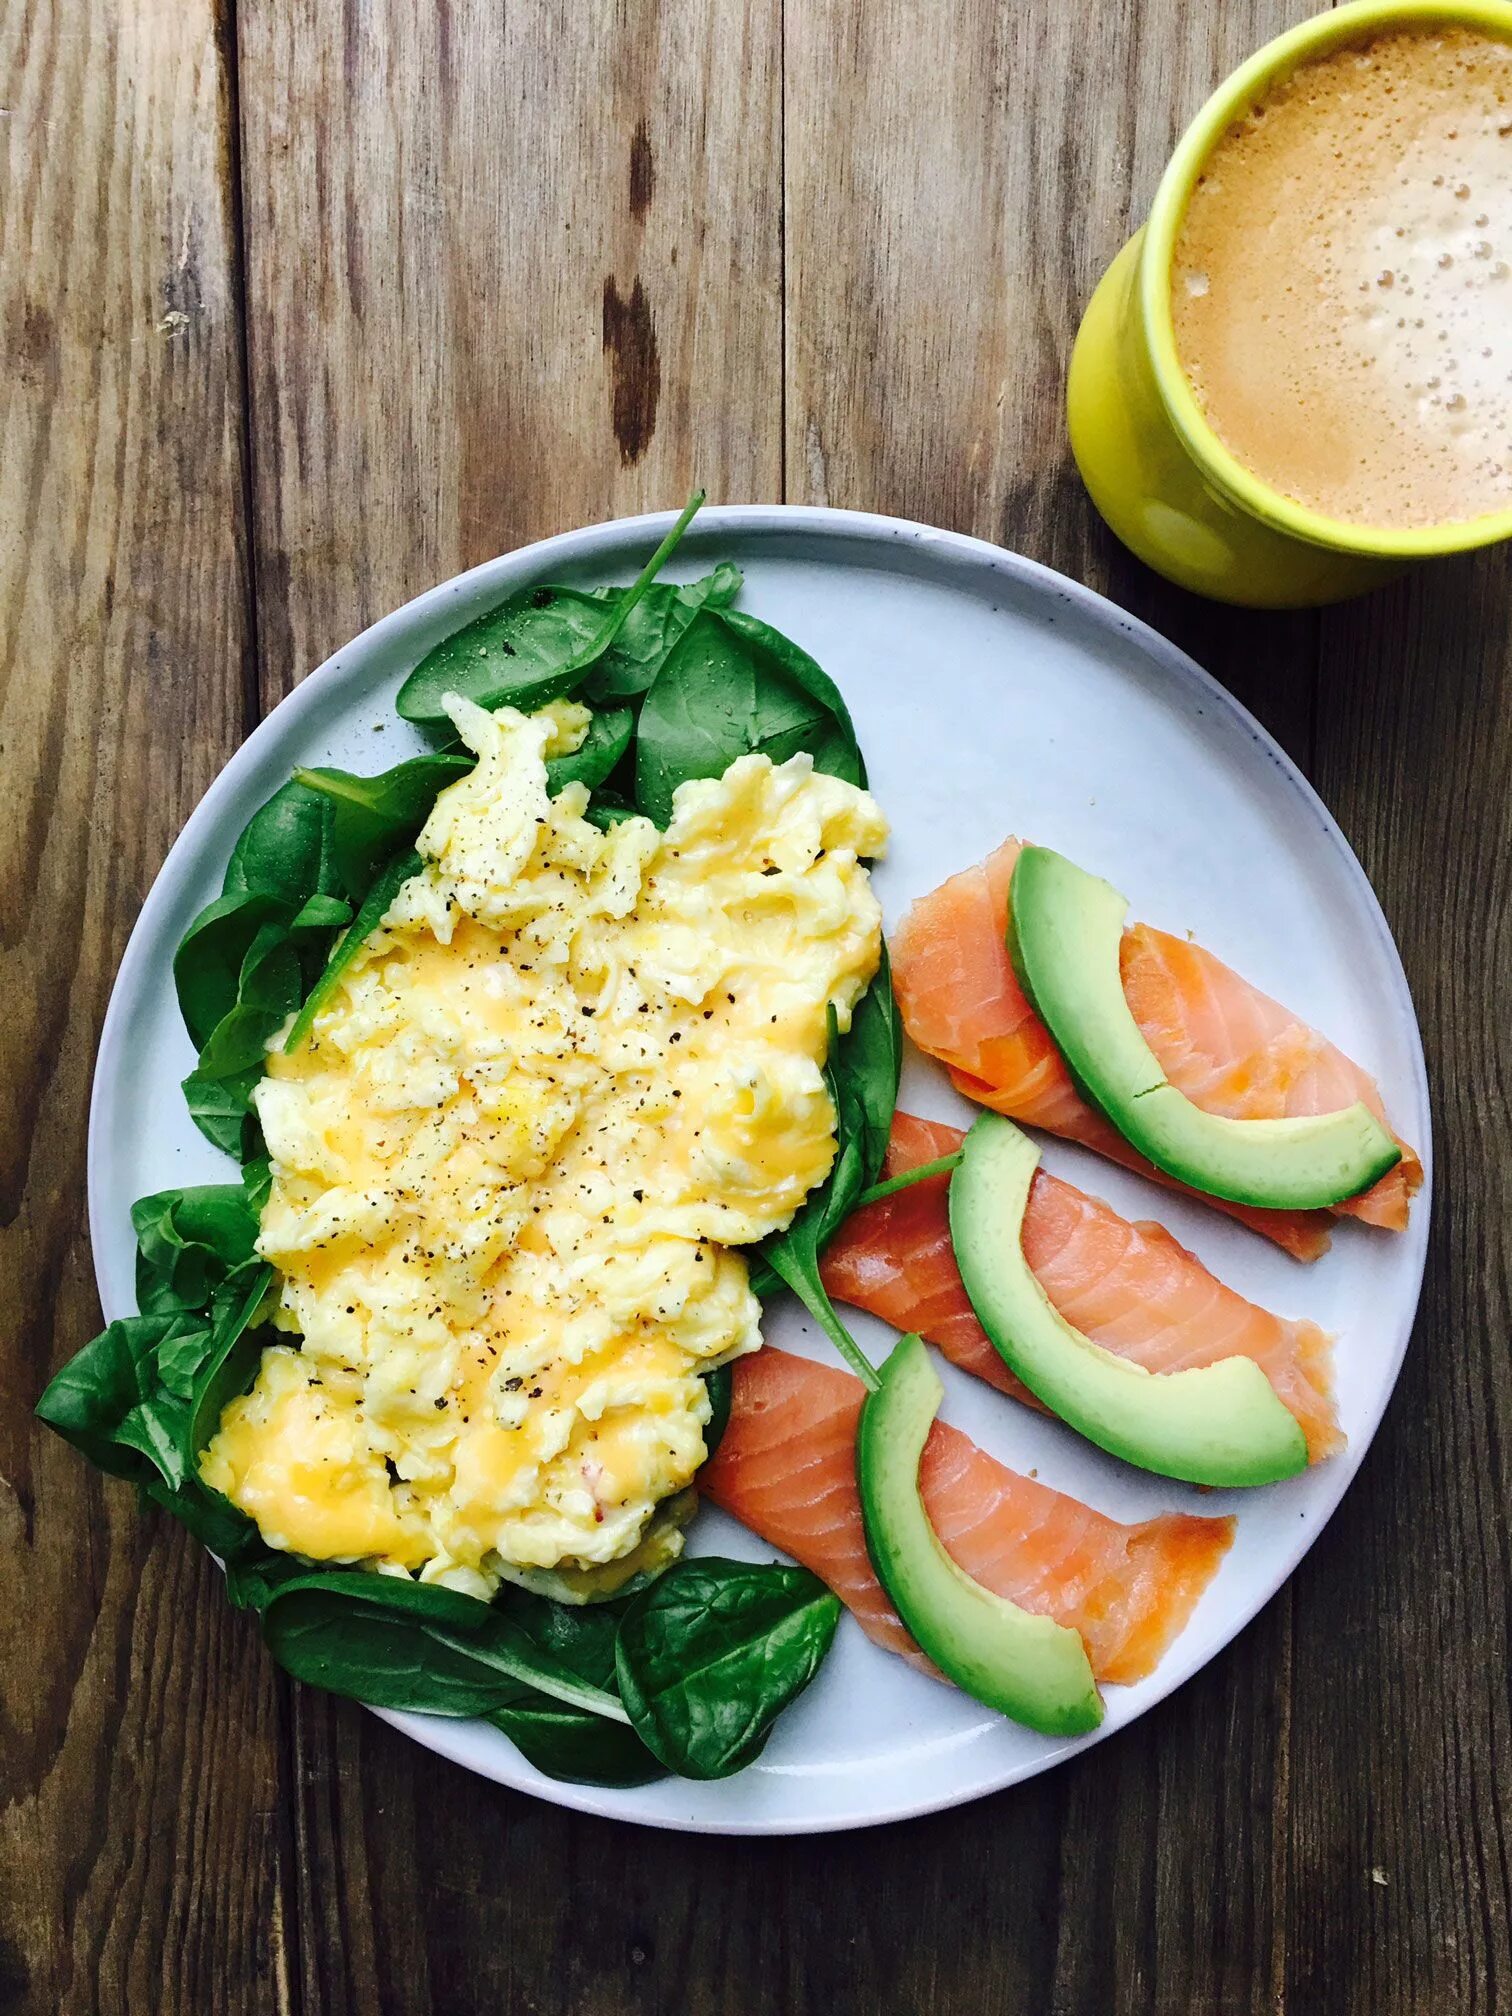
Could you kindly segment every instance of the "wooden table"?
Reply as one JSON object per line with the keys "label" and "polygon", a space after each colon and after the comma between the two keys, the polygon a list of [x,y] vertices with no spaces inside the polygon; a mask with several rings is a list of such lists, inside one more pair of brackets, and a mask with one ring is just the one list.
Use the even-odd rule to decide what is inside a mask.
{"label": "wooden table", "polygon": [[[557,0],[7,0],[1,37],[0,327],[3,331],[0,971],[0,1393],[0,2007],[19,2016],[241,2016],[239,2012],[775,2016],[775,2012],[1462,2016],[1512,2008],[1512,1732],[1507,1685],[1512,1437],[1508,1099],[1512,1072],[1512,610],[1507,553],[1436,567],[1353,607],[1273,618],[1220,610],[1164,587],[1111,542],[1088,506],[1066,452],[1061,383],[1077,316],[1098,272],[1142,214],[1177,133],[1216,80],[1308,0]],[[1176,638],[1262,716],[1332,804],[1385,900],[1421,1010],[1440,1127],[1440,1194],[1418,1338],[1383,1431],[1346,1503],[1289,1587],[1198,1681],[1079,1763],[970,1809],[875,1834],[785,1843],[684,1839],[578,1818],[468,1778],[352,1708],[282,1681],[201,1553],[30,1421],[40,1385],[97,1326],[84,1207],[85,1109],[96,1036],[126,933],[180,822],[243,735],[307,670],[373,618],[456,569],[554,529],[681,501],[695,479],[716,499],[816,501],[904,514],[996,538],[1096,586]]]}

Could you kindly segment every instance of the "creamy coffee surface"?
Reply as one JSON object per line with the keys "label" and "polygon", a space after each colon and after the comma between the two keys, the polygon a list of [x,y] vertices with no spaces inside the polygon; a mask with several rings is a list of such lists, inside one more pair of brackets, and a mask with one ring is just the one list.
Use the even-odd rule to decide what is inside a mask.
{"label": "creamy coffee surface", "polygon": [[1468,30],[1400,31],[1331,53],[1295,72],[1220,140],[1189,202],[1173,264],[1172,301],[1178,356],[1210,424],[1234,455],[1270,486],[1322,514],[1357,525],[1411,528],[1460,521],[1512,506],[1512,46]]}

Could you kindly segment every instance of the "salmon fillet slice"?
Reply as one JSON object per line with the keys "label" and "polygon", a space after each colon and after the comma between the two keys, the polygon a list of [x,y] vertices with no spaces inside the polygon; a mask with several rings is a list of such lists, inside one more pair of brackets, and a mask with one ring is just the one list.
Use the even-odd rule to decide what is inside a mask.
{"label": "salmon fillet slice", "polygon": [[[920,1466],[920,1485],[931,1520],[950,1554],[967,1573],[1001,1596],[1081,1631],[1098,1680],[1130,1683],[1150,1673],[1186,1622],[1232,1541],[1234,1520],[1171,1513],[1125,1525],[1002,1465],[948,1424],[934,1424]],[[734,1364],[732,1409],[722,1442],[699,1476],[703,1495],[816,1574],[841,1598],[873,1640],[929,1673],[935,1670],[903,1626],[878,1581],[867,1552],[855,1472],[855,1441],[864,1388],[853,1375],[768,1347]]]}
{"label": "salmon fillet slice", "polygon": [[[1097,1343],[1156,1372],[1171,1372],[1240,1354],[1255,1360],[1303,1429],[1312,1463],[1344,1447],[1334,1404],[1330,1339],[1316,1324],[1276,1317],[1224,1285],[1158,1223],[1126,1221],[1104,1203],[1041,1169],[1035,1173],[1022,1227],[1024,1256],[1054,1305],[1069,1322]],[[821,1271],[831,1297],[876,1314],[900,1331],[916,1330],[959,1367],[1037,1408],[1040,1404],[1004,1364],[977,1321],[960,1276],[949,1234],[946,1176],[929,1179],[851,1214],[825,1253]],[[884,1173],[896,1175],[954,1152],[965,1138],[960,1130],[898,1112]]]}
{"label": "salmon fillet slice", "polygon": [[[1009,885],[1021,843],[1011,838],[982,863],[953,877],[913,905],[891,941],[893,983],[906,1028],[917,1045],[946,1065],[958,1090],[1008,1117],[1071,1139],[1173,1188],[1186,1189],[1152,1168],[1077,1092],[1049,1035],[1019,988],[1006,947]],[[1172,1084],[1203,1109],[1233,1118],[1267,1118],[1336,1110],[1361,1099],[1386,1122],[1375,1082],[1330,1043],[1201,948],[1139,924],[1123,936],[1120,967],[1130,1008]],[[1420,1158],[1403,1142],[1403,1160],[1369,1191],[1336,1207],[1336,1211],[1387,1229],[1404,1230],[1411,1196],[1422,1181]],[[1269,1237],[1299,1258],[1314,1259],[1327,1247],[1328,1212],[1266,1212],[1204,1196],[1203,1200]]]}

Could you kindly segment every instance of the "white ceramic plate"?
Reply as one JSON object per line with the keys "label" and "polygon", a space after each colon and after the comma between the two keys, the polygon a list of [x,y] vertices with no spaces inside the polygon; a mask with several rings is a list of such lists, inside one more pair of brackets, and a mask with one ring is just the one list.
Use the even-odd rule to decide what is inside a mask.
{"label": "white ceramic plate", "polygon": [[[1137,917],[1195,936],[1331,1036],[1378,1077],[1393,1122],[1430,1159],[1430,1126],[1421,1045],[1401,964],[1373,894],[1337,826],[1287,758],[1235,701],[1178,650],[1101,598],[1038,565],[978,541],[907,523],[818,508],[706,509],[667,574],[689,579],[726,557],[746,570],[743,605],[793,635],[838,682],[852,708],[874,789],[893,824],[893,847],[876,880],[890,926],[912,899],[1015,832],[1057,847],[1128,892]],[[569,533],[483,565],[381,621],[315,671],[247,740],[190,818],[148,898],[125,955],[101,1038],[89,1138],[90,1216],[100,1296],[108,1319],[134,1310],[131,1200],[170,1185],[225,1179],[226,1164],[192,1127],[177,1087],[194,1061],[170,983],[171,954],[190,919],[218,891],[227,853],[242,824],[299,763],[381,770],[418,746],[392,710],[399,682],[433,643],[503,595],[535,580],[631,580],[670,520],[657,516]],[[1322,1528],[1364,1456],[1397,1376],[1419,1295],[1430,1200],[1426,1182],[1404,1237],[1342,1226],[1326,1259],[1306,1269],[1220,1218],[1062,1144],[1049,1143],[1045,1161],[1133,1215],[1157,1215],[1234,1287],[1282,1313],[1311,1316],[1335,1333],[1345,1454],[1296,1480],[1255,1493],[1204,1494],[1127,1469],[1066,1431],[944,1366],[947,1415],[997,1456],[1126,1520],[1173,1506],[1238,1514],[1236,1544],[1156,1675],[1136,1687],[1108,1689],[1103,1735],[1119,1730],[1211,1659],[1276,1591]],[[876,1823],[948,1806],[1027,1778],[1089,1743],[1044,1739],[1007,1722],[871,1646],[847,1616],[825,1667],[750,1770],[716,1785],[672,1780],[628,1792],[559,1785],[540,1776],[489,1726],[391,1714],[415,1740],[485,1776],[576,1808],[679,1829],[783,1834]],[[968,1118],[937,1067],[911,1058],[901,1103],[935,1118]],[[768,1559],[772,1553],[711,1507],[695,1522],[694,1549]],[[768,1339],[819,1356],[829,1349],[786,1299],[768,1311]],[[885,1353],[884,1326],[857,1316],[857,1336]]]}

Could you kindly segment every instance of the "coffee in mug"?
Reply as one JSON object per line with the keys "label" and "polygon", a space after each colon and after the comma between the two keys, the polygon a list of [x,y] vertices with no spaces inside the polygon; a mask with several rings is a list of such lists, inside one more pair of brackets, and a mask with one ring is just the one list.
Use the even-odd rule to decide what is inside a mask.
{"label": "coffee in mug", "polygon": [[1512,45],[1467,26],[1403,26],[1320,54],[1282,78],[1218,140],[1194,186],[1178,231],[1171,274],[1171,305],[1178,358],[1208,423],[1229,451],[1266,485],[1313,511],[1343,524],[1403,529],[1447,525],[1512,508]]}

